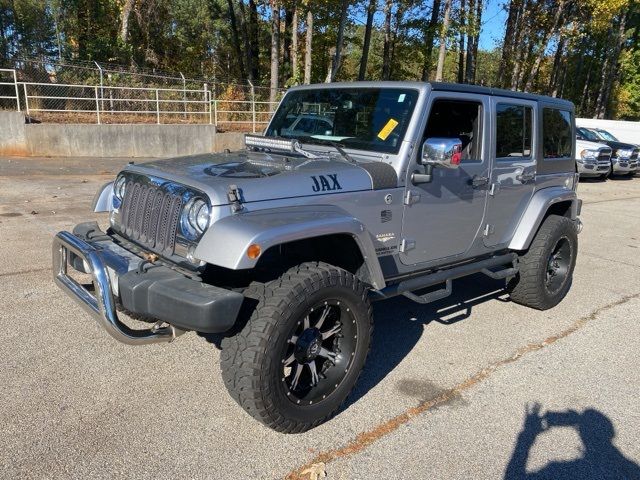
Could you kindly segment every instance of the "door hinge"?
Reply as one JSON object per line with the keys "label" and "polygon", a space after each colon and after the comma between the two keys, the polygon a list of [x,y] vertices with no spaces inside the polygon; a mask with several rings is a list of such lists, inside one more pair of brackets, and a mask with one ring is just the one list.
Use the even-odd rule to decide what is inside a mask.
{"label": "door hinge", "polygon": [[495,226],[490,224],[486,224],[483,234],[486,238],[487,237],[491,235],[495,232]]}
{"label": "door hinge", "polygon": [[402,239],[399,249],[400,253],[406,253],[406,252],[415,248],[416,243],[414,240],[406,239]]}
{"label": "door hinge", "polygon": [[418,202],[420,200],[421,196],[421,195],[409,189],[407,189],[404,198],[404,205],[411,205]]}

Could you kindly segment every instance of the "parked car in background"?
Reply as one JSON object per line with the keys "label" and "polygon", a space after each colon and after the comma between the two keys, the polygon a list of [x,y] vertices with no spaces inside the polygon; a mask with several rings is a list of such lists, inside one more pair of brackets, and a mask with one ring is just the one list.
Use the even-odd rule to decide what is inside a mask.
{"label": "parked car in background", "polygon": [[600,142],[605,144],[612,148],[611,165],[611,175],[635,175],[637,169],[639,149],[636,145],[620,142],[611,134],[605,130],[577,127],[577,139],[595,142]]}
{"label": "parked car in background", "polygon": [[606,144],[583,140],[578,138],[576,142],[576,170],[581,177],[596,177],[605,179],[610,175],[612,167],[611,162],[612,149]]}

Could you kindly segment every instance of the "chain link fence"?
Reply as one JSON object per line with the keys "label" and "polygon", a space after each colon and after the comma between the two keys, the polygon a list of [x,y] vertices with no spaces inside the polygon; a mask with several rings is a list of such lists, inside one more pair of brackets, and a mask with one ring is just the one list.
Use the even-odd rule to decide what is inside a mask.
{"label": "chain link fence", "polygon": [[[15,69],[0,69],[0,108],[23,110],[32,122],[117,124],[140,123],[179,124],[214,124],[219,130],[248,131],[256,132],[264,129],[279,102],[269,102],[270,88],[217,82],[209,83],[205,81],[143,72],[128,72],[95,64],[72,65],[30,60],[15,61]],[[277,100],[282,97],[284,90],[279,90]]]}

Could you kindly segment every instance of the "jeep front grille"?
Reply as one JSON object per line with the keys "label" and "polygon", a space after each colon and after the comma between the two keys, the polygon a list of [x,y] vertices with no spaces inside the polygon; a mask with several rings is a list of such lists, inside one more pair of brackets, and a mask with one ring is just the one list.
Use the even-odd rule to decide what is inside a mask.
{"label": "jeep front grille", "polygon": [[121,207],[121,221],[120,230],[128,238],[146,247],[169,255],[173,254],[176,240],[176,233],[183,203],[182,197],[168,192],[152,184],[144,184],[129,180],[126,185],[125,192]]}

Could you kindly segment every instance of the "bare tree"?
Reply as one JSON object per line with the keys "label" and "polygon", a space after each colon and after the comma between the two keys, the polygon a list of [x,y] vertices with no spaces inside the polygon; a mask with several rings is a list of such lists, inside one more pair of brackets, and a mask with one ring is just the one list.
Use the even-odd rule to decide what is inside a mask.
{"label": "bare tree", "polygon": [[347,19],[347,13],[349,4],[349,0],[342,0],[341,5],[340,17],[337,36],[336,45],[335,49],[333,51],[331,68],[329,70],[327,77],[327,82],[333,82],[335,79],[340,69],[342,61],[342,55],[344,40],[344,31]]}
{"label": "bare tree", "polygon": [[481,27],[481,21],[483,6],[482,0],[469,0],[469,20],[467,24],[468,32],[467,44],[466,65],[465,79],[466,83],[472,84],[476,81],[477,60],[479,44],[479,39]]}
{"label": "bare tree", "polygon": [[297,2],[294,2],[293,10],[292,29],[291,55],[291,59],[292,77],[298,81],[299,81],[298,76],[298,27],[299,29],[298,20],[298,13]]}
{"label": "bare tree", "polygon": [[561,21],[563,18],[564,9],[568,2],[565,0],[560,0],[555,10],[552,24],[538,43],[538,52],[536,56],[524,88],[525,91],[529,91],[532,87],[534,81],[537,76],[541,63],[545,55],[546,49],[547,46],[552,37],[556,35],[561,25]]}
{"label": "bare tree", "polygon": [[460,0],[460,20],[459,37],[458,56],[459,54],[458,62],[458,66],[457,79],[458,83],[464,83],[465,54],[465,38],[466,32],[465,25],[466,19],[465,4],[465,0]]}
{"label": "bare tree", "polygon": [[243,81],[247,78],[247,74],[245,68],[245,64],[243,60],[243,53],[240,40],[240,36],[237,24],[237,19],[233,3],[233,0],[227,0],[228,12],[230,22],[232,37],[232,43],[237,59],[240,71],[240,75]]}
{"label": "bare tree", "polygon": [[367,11],[367,17],[364,36],[362,53],[358,76],[358,80],[361,81],[365,79],[367,67],[373,24],[374,17],[377,9],[377,0],[370,0]]}
{"label": "bare tree", "polygon": [[425,32],[424,45],[424,63],[422,73],[422,81],[428,81],[433,66],[432,59],[433,48],[436,30],[437,29],[440,11],[441,0],[433,0],[431,15],[430,21],[429,21]]}
{"label": "bare tree", "polygon": [[313,13],[309,4],[307,4],[306,25],[305,44],[305,48],[304,83],[308,85],[311,81],[312,53],[313,25]]}
{"label": "bare tree", "polygon": [[445,60],[446,50],[446,42],[450,19],[450,15],[452,0],[445,0],[444,9],[444,14],[443,21],[441,29],[440,38],[439,54],[435,80],[439,82],[443,81],[443,73]]}
{"label": "bare tree", "polygon": [[128,42],[129,28],[129,21],[134,4],[136,0],[125,0],[122,8],[121,17],[121,21],[120,38],[122,42],[126,44]]}
{"label": "bare tree", "polygon": [[384,10],[384,25],[383,29],[384,33],[383,59],[382,78],[384,80],[389,80],[391,68],[391,22],[392,16],[393,0],[386,0]]}
{"label": "bare tree", "polygon": [[[280,7],[277,0],[270,0],[271,12],[271,49],[270,72],[270,102],[276,102],[277,92],[279,84],[279,64],[280,42]],[[270,107],[273,108],[273,103]]]}

